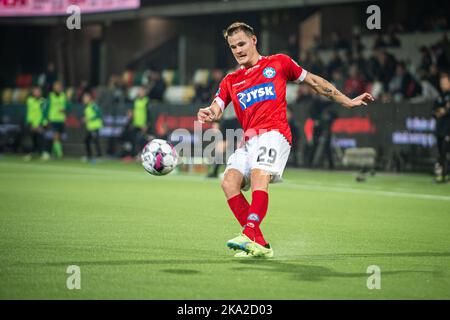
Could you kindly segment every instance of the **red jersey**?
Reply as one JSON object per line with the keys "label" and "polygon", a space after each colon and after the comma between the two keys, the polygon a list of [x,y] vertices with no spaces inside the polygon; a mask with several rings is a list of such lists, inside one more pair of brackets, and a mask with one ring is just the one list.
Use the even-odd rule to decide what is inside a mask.
{"label": "red jersey", "polygon": [[272,130],[277,130],[291,143],[292,137],[286,116],[286,81],[292,81],[299,82],[303,81],[307,74],[307,71],[303,69],[287,55],[281,54],[276,54],[268,57],[261,56],[258,62],[253,66],[249,68],[242,67],[236,71],[230,73],[223,79],[215,96],[215,102],[217,102],[223,111],[231,101],[233,103],[236,115],[244,131],[247,139],[253,135],[258,134]]}

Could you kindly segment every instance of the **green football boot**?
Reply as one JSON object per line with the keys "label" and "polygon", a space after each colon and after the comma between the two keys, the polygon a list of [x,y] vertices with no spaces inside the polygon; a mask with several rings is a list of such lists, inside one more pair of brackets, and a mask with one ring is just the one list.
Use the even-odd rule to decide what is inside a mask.
{"label": "green football boot", "polygon": [[270,245],[268,244],[264,246],[261,245],[255,242],[251,245],[252,253],[255,257],[270,258],[272,258],[274,254],[274,252]]}
{"label": "green football boot", "polygon": [[253,241],[245,235],[241,233],[236,237],[232,239],[231,239],[227,242],[227,246],[231,249],[236,250],[241,250],[245,252],[250,253],[251,251]]}
{"label": "green football boot", "polygon": [[255,256],[253,254],[245,252],[246,251],[241,251],[237,252],[234,256],[236,258],[254,258]]}
{"label": "green football boot", "polygon": [[250,252],[241,251],[235,254],[234,257],[239,258],[272,258],[274,254],[273,250],[268,243],[266,246],[262,246],[256,243],[252,243],[254,244],[249,245],[249,249],[253,250]]}

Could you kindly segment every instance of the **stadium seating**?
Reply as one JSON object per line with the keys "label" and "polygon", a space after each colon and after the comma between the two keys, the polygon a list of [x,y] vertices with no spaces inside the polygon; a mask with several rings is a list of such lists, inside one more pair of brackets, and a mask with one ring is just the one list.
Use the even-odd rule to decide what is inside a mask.
{"label": "stadium seating", "polygon": [[196,85],[207,85],[208,81],[210,80],[211,72],[209,69],[197,69],[194,73],[193,79],[193,83]]}
{"label": "stadium seating", "polygon": [[180,103],[190,103],[195,95],[195,90],[193,86],[188,86],[174,85],[167,88],[164,94],[164,100],[169,103],[179,104]]}
{"label": "stadium seating", "polygon": [[162,71],[162,77],[167,87],[174,85],[178,85],[179,83],[179,72],[176,70],[171,70],[167,69]]}

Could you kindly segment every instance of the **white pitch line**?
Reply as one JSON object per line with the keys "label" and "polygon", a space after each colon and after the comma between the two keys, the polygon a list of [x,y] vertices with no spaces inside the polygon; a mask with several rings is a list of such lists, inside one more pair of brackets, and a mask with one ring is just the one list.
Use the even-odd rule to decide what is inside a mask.
{"label": "white pitch line", "polygon": [[[337,185],[345,185],[343,184],[335,184],[332,187],[317,183],[306,184],[302,183],[295,183],[284,181],[283,183],[274,185],[283,188],[310,190],[317,190],[339,192],[357,194],[374,195],[378,196],[399,197],[428,200],[433,200],[450,201],[450,196],[414,193],[391,191],[382,191],[371,189],[357,189],[349,187],[340,187],[342,188],[334,187]],[[204,177],[196,176],[179,176],[175,174],[166,176],[166,179],[175,180],[202,182],[212,183],[218,181],[209,180]],[[117,174],[119,172],[123,175],[142,175],[135,171],[130,171],[122,172],[113,169],[97,168],[97,169],[101,169],[97,172],[108,173],[113,173]],[[72,166],[62,166],[64,167],[47,165],[38,168],[52,167],[52,170],[56,168],[61,170],[74,169],[77,171],[85,171],[85,169],[94,169],[96,168],[87,168]],[[150,177],[148,178],[161,179],[161,177]],[[23,164],[11,164],[18,166]],[[3,165],[1,162],[0,166]]]}
{"label": "white pitch line", "polygon": [[349,193],[358,194],[375,195],[379,196],[400,197],[429,200],[435,200],[450,201],[450,196],[411,193],[390,191],[365,190],[350,188],[338,188],[330,186],[325,186],[302,184],[295,184],[286,182],[279,186],[296,189],[311,190],[311,189],[328,191]]}
{"label": "white pitch line", "polygon": [[[312,190],[310,189],[319,190],[323,190],[328,191],[349,193],[381,196],[398,197],[403,197],[417,199],[450,201],[450,196],[413,193],[390,191],[369,190],[369,189],[362,190],[349,187],[342,187],[340,188],[332,186],[328,186],[316,184],[300,184],[283,181],[285,182],[278,184],[273,185],[282,188],[288,188],[295,189]],[[204,177],[192,176],[180,176],[172,175],[174,176],[168,176],[174,180],[192,181],[199,182],[216,182],[218,181],[208,180]]]}

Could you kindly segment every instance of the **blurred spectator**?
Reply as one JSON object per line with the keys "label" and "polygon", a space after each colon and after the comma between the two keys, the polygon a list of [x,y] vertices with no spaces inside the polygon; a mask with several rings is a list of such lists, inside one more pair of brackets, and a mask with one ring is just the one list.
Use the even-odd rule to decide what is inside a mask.
{"label": "blurred spectator", "polygon": [[314,36],[313,44],[311,49],[313,52],[317,52],[318,51],[326,48],[326,46],[324,46],[322,42],[322,38],[320,36],[316,35],[317,36]]}
{"label": "blurred spectator", "polygon": [[291,151],[292,159],[290,163],[295,167],[299,166],[298,152],[300,133],[300,129],[290,108],[287,108],[287,118],[288,122],[292,135]]}
{"label": "blurred spectator", "polygon": [[[102,106],[103,113],[109,117],[108,126],[115,127],[118,125],[119,117],[126,100],[125,89],[123,88],[123,84],[120,77],[114,74],[110,76],[107,87],[99,87],[97,93],[97,100],[100,106]],[[111,156],[116,156],[116,147],[117,137],[114,133],[108,137],[107,142],[107,146],[106,153]]]}
{"label": "blurred spectator", "polygon": [[[385,93],[384,86],[382,82],[377,79],[374,79],[373,82],[369,84],[367,89],[369,93],[370,92],[375,99],[377,99],[382,98]],[[384,101],[383,98],[382,101]]]}
{"label": "blurred spectator", "polygon": [[213,97],[217,91],[219,87],[220,83],[224,76],[224,72],[220,69],[215,69],[212,71],[211,78],[211,97]]}
{"label": "blurred spectator", "polygon": [[389,90],[392,94],[395,101],[399,101],[406,98],[411,98],[417,96],[421,94],[421,86],[407,70],[405,64],[402,62],[398,62],[396,68],[396,73],[389,83]]}
{"label": "blurred spectator", "polygon": [[52,89],[54,84],[57,80],[57,72],[55,66],[56,65],[52,62],[50,62],[49,64],[48,62],[47,68],[45,74],[45,82],[44,80],[45,86],[45,93],[43,94],[48,94]]}
{"label": "blurred spectator", "polygon": [[335,69],[332,74],[331,77],[331,81],[335,87],[339,90],[343,91],[345,82],[344,83],[343,75],[341,69]]}
{"label": "blurred spectator", "polygon": [[344,64],[337,51],[333,51],[332,56],[328,64],[327,69],[327,73],[326,77],[330,78],[334,70],[342,68]]}
{"label": "blurred spectator", "polygon": [[366,47],[362,44],[360,34],[356,34],[352,37],[351,48],[351,52],[360,54],[365,48]]}
{"label": "blurred spectator", "polygon": [[433,64],[432,54],[430,49],[425,46],[421,46],[419,50],[421,54],[421,58],[420,63],[418,69],[420,71],[427,72],[432,64]]}
{"label": "blurred spectator", "polygon": [[355,64],[357,67],[360,73],[365,79],[369,79],[369,72],[367,66],[368,62],[365,60],[360,52],[353,52],[349,54],[348,62],[346,62],[350,65]]}
{"label": "blurred spectator", "polygon": [[46,150],[48,151],[56,156],[56,158],[63,158],[62,137],[65,131],[65,124],[66,115],[69,105],[67,98],[63,90],[63,86],[60,81],[56,81],[53,85],[53,91],[49,93],[48,104],[48,120],[52,134],[52,143],[51,150]]}
{"label": "blurred spectator", "polygon": [[75,98],[75,102],[80,103],[82,103],[83,99],[83,95],[88,92],[89,92],[89,89],[87,80],[82,80],[80,83],[80,84],[76,90]]}
{"label": "blurred spectator", "polygon": [[223,71],[220,69],[213,69],[209,78],[206,83],[194,83],[195,92],[195,96],[193,102],[203,103],[210,102],[219,88],[220,83],[223,78]]}
{"label": "blurred spectator", "polygon": [[138,95],[133,104],[133,109],[129,111],[129,117],[131,124],[133,134],[132,147],[132,155],[134,156],[138,155],[139,151],[143,148],[147,141],[148,125],[149,98],[147,96],[147,92],[144,87],[140,87],[138,91]]}
{"label": "blurred spectator", "polygon": [[204,83],[196,83],[195,85],[194,83],[195,95],[193,101],[193,102],[198,103],[205,103],[211,100],[211,90],[210,83],[202,84]]}
{"label": "blurred spectator", "polygon": [[372,80],[377,79],[383,84],[386,89],[390,81],[395,74],[396,66],[396,61],[393,55],[378,49],[374,49],[372,52],[372,56],[369,60],[368,67],[369,79]]}
{"label": "blurred spectator", "polygon": [[405,28],[402,23],[398,22],[393,22],[389,24],[388,29],[389,33],[393,32],[397,33],[401,33],[405,32]]}
{"label": "blurred spectator", "polygon": [[350,45],[349,43],[340,33],[336,32],[332,32],[331,35],[331,47],[336,50],[341,49],[350,50]]}
{"label": "blurred spectator", "polygon": [[382,33],[377,33],[375,37],[373,48],[376,49],[381,49],[386,47],[387,45],[386,41],[385,41]]}
{"label": "blurred spectator", "polygon": [[42,92],[40,87],[34,87],[31,94],[26,101],[26,117],[25,121],[27,130],[31,138],[32,146],[31,151],[24,159],[28,161],[31,160],[33,154],[41,155],[43,151],[43,126],[45,125],[44,110],[45,99],[42,96]]}
{"label": "blurred spectator", "polygon": [[393,32],[390,32],[388,35],[387,46],[390,47],[399,47],[401,46],[401,42],[397,35]]}
{"label": "blurred spectator", "polygon": [[54,82],[58,81],[57,80],[57,74],[56,70],[55,65],[53,62],[49,62],[47,66],[47,69],[45,74],[46,76],[46,83],[49,85],[53,86]]}
{"label": "blurred spectator", "polygon": [[439,78],[439,71],[436,64],[432,64],[429,68],[429,73],[425,72],[424,75],[427,79],[430,84],[437,90],[440,91]]}
{"label": "blurred spectator", "polygon": [[149,74],[149,91],[148,96],[150,100],[158,102],[162,102],[163,100],[164,93],[166,89],[166,85],[160,73],[160,72],[151,70]]}
{"label": "blurred spectator", "polygon": [[448,165],[449,160],[448,153],[450,153],[450,76],[449,72],[442,72],[440,78],[440,86],[442,94],[439,97],[435,102],[432,108],[432,114],[436,121],[435,136],[436,134],[438,152],[439,154],[438,163],[440,167],[440,172],[436,177],[436,182],[445,182],[448,178]]}
{"label": "blurred spectator", "polygon": [[308,151],[309,154],[307,159],[309,167],[313,167],[321,164],[325,156],[328,162],[328,168],[333,171],[334,167],[334,162],[331,142],[332,138],[332,133],[331,129],[334,122],[337,117],[337,113],[333,109],[333,102],[315,98],[315,102],[311,107],[309,116],[313,121],[313,128],[312,145]]}
{"label": "blurred spectator", "polygon": [[313,89],[309,86],[303,85],[299,85],[301,86],[298,86],[296,103],[297,102],[301,102],[312,101],[316,98],[313,92]]}
{"label": "blurred spectator", "polygon": [[[217,178],[218,176],[221,165],[220,163],[227,163],[226,155],[233,153],[241,139],[240,139],[237,134],[236,139],[234,136],[241,127],[240,123],[237,119],[233,105],[229,105],[224,111],[220,120],[220,122],[215,122],[212,127],[213,129],[220,130],[223,140],[217,142],[216,147],[216,152],[215,156],[218,161],[220,156],[222,161],[214,163],[212,170],[206,177],[213,178]],[[234,135],[230,135],[231,132]]]}
{"label": "blurred spectator", "polygon": [[421,91],[421,95],[412,99],[411,101],[414,102],[430,101],[434,100],[439,96],[439,92],[429,81],[426,75],[422,75],[421,79],[420,80]]}
{"label": "blurred spectator", "polygon": [[364,80],[359,71],[357,66],[353,63],[349,68],[349,74],[346,80],[345,79],[344,89],[344,93],[348,96],[356,96],[362,94],[365,90],[365,84]]}
{"label": "blurred spectator", "polygon": [[436,63],[439,69],[448,69],[450,66],[450,42],[448,38],[448,34],[444,33],[441,38],[437,43],[432,46],[432,50],[434,53],[436,59]]}
{"label": "blurred spectator", "polygon": [[303,61],[301,61],[302,65],[304,65],[306,69],[314,74],[323,75],[324,75],[325,68],[324,64],[318,55],[314,53],[311,51],[307,51],[306,55]]}
{"label": "blurred spectator", "polygon": [[296,60],[298,59],[299,49],[298,42],[298,38],[297,34],[293,33],[291,33],[288,38],[288,55],[294,59]]}
{"label": "blurred spectator", "polygon": [[92,154],[91,143],[93,143],[96,149],[97,157],[101,157],[102,153],[100,143],[100,130],[103,126],[102,115],[99,106],[94,102],[92,94],[88,90],[82,95],[82,102],[84,106],[84,114],[83,121],[85,125],[86,129],[86,135],[84,140],[86,149],[87,159],[91,162],[96,162]]}

